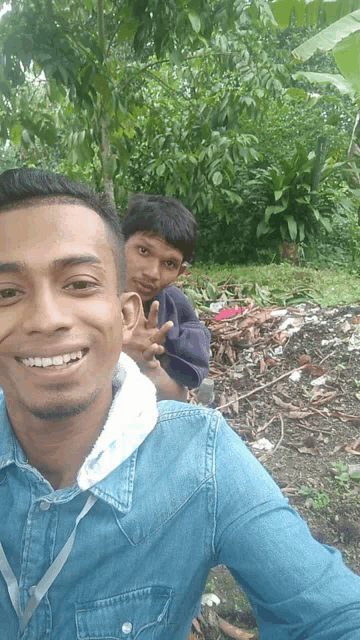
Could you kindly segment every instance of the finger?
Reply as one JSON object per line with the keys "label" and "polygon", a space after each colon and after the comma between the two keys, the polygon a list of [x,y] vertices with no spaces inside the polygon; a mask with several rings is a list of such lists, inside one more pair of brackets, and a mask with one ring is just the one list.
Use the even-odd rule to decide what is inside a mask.
{"label": "finger", "polygon": [[174,325],[173,321],[168,321],[162,325],[152,336],[151,338],[151,342],[156,342],[160,344],[164,341],[169,332]]}
{"label": "finger", "polygon": [[163,346],[156,343],[153,343],[149,348],[145,350],[142,354],[143,359],[147,362],[149,362],[153,360],[156,360],[156,356],[157,356],[161,355],[164,351],[164,347]]}
{"label": "finger", "polygon": [[158,301],[154,301],[151,305],[148,317],[146,324],[146,328],[149,329],[156,329],[158,326],[158,319],[159,303]]}

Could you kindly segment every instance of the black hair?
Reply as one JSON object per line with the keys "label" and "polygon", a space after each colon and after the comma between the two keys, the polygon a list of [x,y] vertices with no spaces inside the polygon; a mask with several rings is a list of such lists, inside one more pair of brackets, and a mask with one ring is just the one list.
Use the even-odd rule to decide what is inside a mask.
{"label": "black hair", "polygon": [[145,232],[161,236],[168,244],[177,249],[183,254],[184,261],[191,262],[194,260],[195,254],[197,231],[197,226],[196,221],[192,213],[179,201],[174,198],[159,195],[143,194],[135,194],[130,201],[127,211],[123,220],[123,231],[125,242],[136,232]]}
{"label": "black hair", "polygon": [[126,276],[124,249],[124,241],[120,219],[116,210],[108,201],[104,195],[96,192],[87,185],[74,182],[62,175],[45,170],[29,168],[18,168],[5,171],[0,176],[0,212],[6,210],[17,208],[32,201],[51,202],[74,204],[81,204],[97,213],[102,219],[113,240],[119,286],[122,292],[125,288]]}

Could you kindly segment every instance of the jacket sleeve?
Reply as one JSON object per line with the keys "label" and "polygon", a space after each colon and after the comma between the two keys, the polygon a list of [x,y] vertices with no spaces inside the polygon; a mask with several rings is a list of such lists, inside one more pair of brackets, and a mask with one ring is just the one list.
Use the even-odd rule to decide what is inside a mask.
{"label": "jacket sleeve", "polygon": [[226,564],[239,584],[246,592],[254,608],[262,640],[353,640],[360,637],[360,577],[351,572],[344,564],[340,552],[333,548],[319,543],[312,536],[307,525],[282,495],[280,490],[262,466],[252,455],[241,440],[226,424],[221,417],[217,437],[215,462],[216,474],[216,528],[214,538],[214,548],[217,564]]}
{"label": "jacket sleeve", "polygon": [[166,296],[159,311],[159,326],[170,319],[174,324],[167,337],[165,344],[166,351],[163,360],[163,365],[169,375],[178,382],[189,388],[198,387],[208,372],[210,348],[210,333],[197,317],[189,301],[183,293],[175,287],[169,287],[165,292]]}

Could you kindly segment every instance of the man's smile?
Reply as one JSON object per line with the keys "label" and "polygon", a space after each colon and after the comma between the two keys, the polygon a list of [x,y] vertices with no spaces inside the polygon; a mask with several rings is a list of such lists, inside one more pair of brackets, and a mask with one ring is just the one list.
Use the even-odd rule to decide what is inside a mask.
{"label": "man's smile", "polygon": [[88,349],[84,349],[82,350],[74,351],[60,355],[43,357],[41,356],[30,356],[27,358],[16,358],[16,360],[22,363],[28,367],[41,367],[45,368],[50,367],[59,367],[65,364],[72,363],[73,361],[77,361],[83,358],[88,351]]}

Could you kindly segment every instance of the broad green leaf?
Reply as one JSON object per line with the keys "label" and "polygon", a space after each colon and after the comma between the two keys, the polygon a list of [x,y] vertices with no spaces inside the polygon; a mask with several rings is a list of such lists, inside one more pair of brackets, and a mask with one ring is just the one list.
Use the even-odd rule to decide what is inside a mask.
{"label": "broad green leaf", "polygon": [[209,298],[210,299],[215,299],[217,296],[217,291],[215,287],[212,283],[208,282],[206,286],[206,291]]}
{"label": "broad green leaf", "polygon": [[19,144],[21,140],[22,128],[21,124],[18,123],[11,128],[10,133],[10,139],[13,144],[17,145]]}
{"label": "broad green leaf", "polygon": [[257,237],[260,237],[261,235],[265,235],[270,231],[270,227],[266,224],[264,220],[263,220],[258,224],[257,228],[257,232],[256,233]]}
{"label": "broad green leaf", "polygon": [[[360,57],[359,53],[360,49],[360,31],[351,35],[347,38],[343,40],[334,48],[333,54],[340,70],[346,78],[347,81],[356,92],[358,94],[360,94]],[[360,28],[360,21],[359,23],[359,30]],[[359,22],[360,20],[360,14],[359,16]]]}
{"label": "broad green leaf", "polygon": [[222,175],[220,171],[216,171],[213,175],[212,177],[212,181],[215,186],[217,186],[221,184],[223,179]]}
{"label": "broad green leaf", "polygon": [[293,19],[298,26],[311,25],[317,25],[319,21],[323,24],[329,24],[354,11],[360,7],[360,0],[270,0],[270,6],[274,16],[279,25],[287,28]]}
{"label": "broad green leaf", "polygon": [[163,176],[165,172],[166,168],[166,165],[163,163],[162,163],[157,167],[156,172],[156,174],[159,176]]}
{"label": "broad green leaf", "polygon": [[299,242],[303,242],[303,241],[305,238],[305,226],[303,222],[302,222],[298,224],[298,228]]}
{"label": "broad green leaf", "polygon": [[329,220],[323,216],[319,215],[319,220],[328,233],[331,233],[332,231],[332,226]]}
{"label": "broad green leaf", "polygon": [[276,205],[272,205],[267,207],[266,207],[264,219],[267,224],[269,220],[271,216],[271,215],[280,213],[286,210],[286,206]]}
{"label": "broad green leaf", "polygon": [[280,199],[284,192],[284,189],[280,189],[282,190],[275,190],[274,193],[274,197],[276,203],[279,199]]}
{"label": "broad green leaf", "polygon": [[294,218],[291,214],[289,214],[284,216],[287,222],[290,237],[293,242],[295,242],[297,237],[297,233],[298,229],[297,228],[297,224]]}
{"label": "broad green leaf", "polygon": [[188,17],[192,26],[193,30],[197,33],[199,33],[201,28],[201,21],[199,15],[192,11],[188,11]]}
{"label": "broad green leaf", "polygon": [[325,52],[331,51],[337,45],[351,34],[360,30],[360,9],[340,19],[308,40],[292,51],[292,54],[295,60],[302,61],[306,61],[318,50]]}
{"label": "broad green leaf", "polygon": [[326,84],[331,84],[339,90],[341,94],[346,95],[354,95],[354,88],[342,75],[338,74],[333,74],[312,72],[300,71],[292,76],[295,80],[302,77],[306,78],[309,82],[313,83]]}

